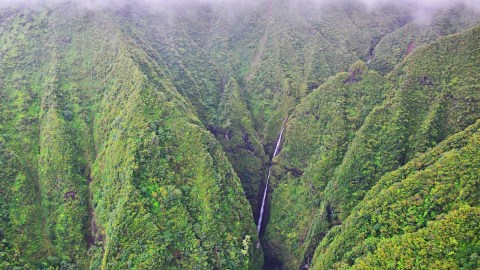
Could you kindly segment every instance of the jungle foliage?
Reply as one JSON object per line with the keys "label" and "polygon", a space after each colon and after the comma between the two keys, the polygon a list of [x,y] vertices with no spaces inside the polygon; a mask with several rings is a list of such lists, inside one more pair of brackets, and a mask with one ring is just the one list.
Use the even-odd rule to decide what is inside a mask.
{"label": "jungle foliage", "polygon": [[[34,8],[20,5],[0,8],[0,269],[300,269],[475,269],[480,267],[479,195],[480,31],[478,15],[459,6],[438,13],[430,24],[419,24],[403,7],[388,6],[372,11],[359,4],[305,5],[308,1],[269,0],[250,5],[239,5],[233,12],[227,4],[195,2],[187,7],[173,4],[169,11],[145,9],[134,5],[116,9],[82,9],[71,3],[52,2]],[[265,178],[271,163],[273,169],[265,219],[269,222],[259,237],[256,228]],[[271,159],[282,123],[286,126],[280,154]]]}
{"label": "jungle foliage", "polygon": [[[396,170],[436,146],[450,136],[475,123],[480,116],[478,82],[474,74],[478,71],[480,61],[478,47],[480,28],[476,27],[461,34],[448,37],[416,50],[383,79],[376,80],[355,76],[356,80],[350,80],[358,68],[352,67],[349,74],[339,74],[313,92],[298,105],[285,134],[285,147],[277,159],[276,182],[272,197],[272,209],[267,237],[272,254],[283,259],[284,267],[289,268],[312,259],[315,250],[323,250],[322,245],[329,247],[329,257],[317,256],[312,263],[320,269],[343,268],[350,266],[359,256],[354,248],[347,252],[348,260],[343,260],[341,250],[356,242],[349,237],[344,238],[344,245],[335,246],[323,237],[335,238],[332,233],[362,221],[356,218],[359,212],[358,206],[363,204],[373,191],[372,187],[388,172]],[[376,216],[382,208],[389,215],[383,219],[398,222],[399,216],[393,215],[388,202],[394,196],[390,194],[376,200],[381,204],[368,215]],[[370,95],[358,93],[354,100],[359,102],[358,107],[350,105],[347,98],[353,93],[342,94],[345,88],[355,91],[355,84]],[[414,203],[425,200],[426,194],[411,194],[403,190],[398,192],[406,197],[406,202]],[[418,213],[416,217],[424,223],[428,220],[424,215],[429,215],[433,218],[447,213],[447,209]],[[467,169],[454,162],[451,168],[452,173],[468,173]],[[465,161],[476,162],[473,154],[465,157]],[[461,200],[461,204],[476,206],[475,202]],[[331,99],[329,89],[335,89],[337,97]],[[442,174],[432,177],[438,181],[447,177]],[[469,191],[475,192],[474,183],[468,183]],[[476,172],[472,171],[473,181],[477,181]],[[307,143],[311,146],[302,148],[298,145]],[[388,233],[396,234],[393,229],[387,229]],[[443,207],[450,206],[450,202],[445,201]],[[454,181],[462,181],[458,174]],[[476,170],[477,164],[473,164],[471,169]],[[353,234],[362,236],[356,229]],[[409,186],[413,191],[418,188]],[[441,188],[449,188],[447,184]]]}

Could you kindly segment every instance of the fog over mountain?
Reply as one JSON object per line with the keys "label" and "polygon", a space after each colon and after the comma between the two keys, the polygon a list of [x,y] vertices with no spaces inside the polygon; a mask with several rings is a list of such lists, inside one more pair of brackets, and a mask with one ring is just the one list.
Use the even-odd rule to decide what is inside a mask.
{"label": "fog over mountain", "polygon": [[[222,7],[223,13],[228,17],[233,18],[241,10],[257,8],[263,4],[273,2],[269,0],[165,0],[0,0],[0,8],[20,6],[26,6],[32,8],[48,5],[68,4],[77,6],[81,10],[107,10],[134,7],[138,7],[147,9],[151,12],[157,12],[169,14],[169,16],[173,16],[178,8],[182,9],[189,8],[200,5],[213,5]],[[397,1],[383,0],[283,0],[279,1],[273,1],[274,4],[286,4],[300,10],[318,10],[330,5],[349,4],[355,5],[359,4],[364,6],[368,11],[373,12],[377,11],[386,6],[397,6],[409,11],[411,16],[415,18],[417,24],[429,24],[435,16],[436,12],[463,5],[467,9],[476,12],[480,12],[480,1],[474,0],[401,0]]]}
{"label": "fog over mountain", "polygon": [[40,270],[155,269],[178,270],[238,269],[243,270],[400,269],[480,269],[480,46],[480,0],[6,0],[0,0],[0,270],[36,269]]}
{"label": "fog over mountain", "polygon": [[[234,7],[240,5],[256,5],[259,3],[268,1],[246,0],[247,1],[239,0],[136,0],[132,1],[126,0],[1,0],[0,7],[16,5],[20,4],[33,6],[46,4],[65,3],[72,3],[90,9],[118,8],[128,5],[136,5],[163,8],[175,5],[206,4],[219,4],[228,5]],[[342,0],[338,1],[332,0],[286,0],[295,3],[299,3],[305,5],[313,4],[318,5],[326,5],[334,3],[345,2],[359,3],[363,4],[370,9],[373,9],[387,5],[402,5],[410,7],[413,11],[432,10],[447,9],[459,4],[463,4],[468,8],[480,11],[480,1],[472,0],[401,0],[397,1],[383,0]]]}

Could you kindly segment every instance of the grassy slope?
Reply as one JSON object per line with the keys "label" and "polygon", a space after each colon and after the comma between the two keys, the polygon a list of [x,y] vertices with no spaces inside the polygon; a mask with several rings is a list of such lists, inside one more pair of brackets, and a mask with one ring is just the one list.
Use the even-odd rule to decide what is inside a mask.
{"label": "grassy slope", "polygon": [[265,18],[267,35],[262,55],[255,66],[255,71],[249,71],[251,78],[247,78],[245,88],[248,106],[252,113],[257,129],[266,143],[273,143],[277,136],[278,131],[286,116],[292,112],[301,99],[329,77],[348,68],[352,63],[359,59],[366,59],[373,39],[386,34],[401,26],[396,20],[401,11],[387,8],[376,13],[370,13],[360,6],[345,5],[335,6],[320,6],[304,5],[292,6],[286,1],[273,1],[271,12],[265,12],[261,15],[270,17]]}
{"label": "grassy slope", "polygon": [[464,32],[464,33],[441,40],[429,46],[417,50],[388,76],[392,83],[392,95],[380,106],[372,111],[349,148],[330,188],[331,202],[337,210],[340,218],[345,218],[358,199],[386,172],[396,168],[444,139],[449,135],[459,131],[476,121],[480,115],[478,85],[478,79],[473,75],[479,71],[478,46],[480,27]]}
{"label": "grassy slope", "polygon": [[361,127],[365,118],[373,107],[383,101],[383,89],[377,86],[384,84],[384,78],[375,72],[367,69],[363,62],[358,61],[350,70],[361,70],[361,74],[356,75],[356,83],[345,82],[351,76],[347,73],[341,73],[333,77],[303,100],[291,117],[288,123],[284,143],[284,148],[276,161],[275,174],[282,177],[273,181],[274,189],[272,200],[271,213],[266,238],[273,256],[283,258],[285,269],[295,268],[300,264],[307,249],[312,249],[318,240],[312,239],[312,235],[308,235],[308,230],[311,226],[320,202],[323,197],[322,192],[348,148],[348,144],[353,138],[356,130]]}
{"label": "grassy slope", "polygon": [[[18,265],[28,265],[42,257],[44,253],[51,253],[52,249],[48,236],[48,231],[40,193],[40,185],[38,169],[39,151],[39,136],[38,132],[40,125],[39,115],[40,111],[40,100],[42,85],[38,72],[31,71],[45,68],[38,61],[45,58],[45,54],[35,46],[35,41],[46,40],[42,31],[48,23],[46,12],[38,14],[37,18],[33,19],[29,11],[22,11],[13,9],[2,12],[2,42],[1,89],[2,101],[0,113],[2,119],[1,128],[3,162],[5,170],[2,176],[2,207],[4,211],[1,221],[1,233],[3,248],[7,248],[7,255],[2,258],[5,263],[2,267],[12,267]],[[32,51],[30,55],[25,55],[23,51]],[[26,27],[31,28],[30,32],[23,31]]]}
{"label": "grassy slope", "polygon": [[[7,269],[17,266],[52,267],[107,268],[111,269],[161,267],[172,269],[225,267],[240,269],[260,269],[263,255],[254,248],[256,235],[251,213],[239,180],[220,146],[195,115],[193,108],[176,90],[164,66],[159,65],[134,42],[128,29],[123,29],[109,13],[81,14],[65,6],[52,10],[12,12],[12,20],[3,22],[9,31],[1,32],[6,44],[2,60],[2,95],[6,97],[2,105],[2,161],[8,169],[2,176],[2,192],[9,192],[2,196],[1,246]],[[35,41],[24,47],[11,43],[25,35]],[[11,227],[23,230],[19,233],[7,228]],[[143,256],[135,256],[141,249]]]}
{"label": "grassy slope", "polygon": [[383,37],[375,47],[374,56],[371,63],[371,67],[383,74],[390,72],[398,64],[402,61],[406,54],[409,43],[413,41],[416,48],[431,43],[440,37],[449,35],[460,32],[479,23],[480,19],[476,13],[466,10],[462,7],[457,7],[447,11],[439,11],[433,14],[430,22],[426,22],[419,18],[408,23],[395,31]]}
{"label": "grassy slope", "polygon": [[369,269],[373,268],[390,269],[409,269],[419,267],[442,269],[475,269],[479,261],[474,256],[480,249],[477,224],[479,211],[478,183],[479,163],[479,131],[480,121],[459,133],[452,136],[434,148],[398,169],[385,175],[367,194],[364,200],[358,204],[351,215],[345,220],[344,225],[336,227],[328,233],[318,248],[314,261],[314,269],[341,269],[348,268],[353,264],[353,269]]}
{"label": "grassy slope", "polygon": [[[130,22],[129,31],[136,40],[143,40],[139,45],[145,47],[148,54],[155,60],[166,64],[174,85],[194,108],[204,125],[208,127],[222,144],[241,179],[248,198],[254,210],[258,209],[258,189],[265,176],[264,168],[282,122],[304,96],[328,77],[347,67],[358,58],[366,59],[372,42],[402,25],[396,19],[400,11],[388,8],[375,13],[369,13],[361,7],[343,6],[311,7],[307,10],[300,6],[290,7],[288,1],[266,1],[252,7],[240,7],[232,14],[226,6],[195,5],[187,9],[176,9],[174,15],[138,14],[134,11],[121,13],[122,18],[128,18]],[[231,84],[237,84],[241,93],[233,100],[228,93]],[[242,117],[233,117],[230,108],[234,108],[236,114]],[[226,139],[227,132],[234,137]],[[248,133],[248,141],[243,139]]]}
{"label": "grassy slope", "polygon": [[[478,119],[478,35],[478,30],[419,49],[398,66],[386,79],[356,63],[364,73],[345,85],[347,72],[326,80],[358,59],[368,59],[369,50],[383,37],[404,24],[401,11],[387,8],[375,14],[353,6],[314,8],[288,7],[284,0],[239,9],[240,16],[229,15],[222,6],[201,5],[176,13],[176,19],[163,14],[137,14],[135,10],[116,12],[78,13],[68,8],[32,12],[27,10],[2,10],[0,61],[0,125],[1,161],[7,169],[2,174],[0,234],[2,263],[40,267],[140,268],[162,266],[172,268],[199,267],[260,268],[262,253],[252,247],[257,239],[244,193],[256,210],[258,189],[265,173],[263,169],[283,119],[300,103],[287,126],[285,150],[276,160],[273,203],[271,222],[267,230],[267,252],[295,269],[305,256],[309,257],[329,228],[345,220],[356,205],[384,173],[395,169]],[[472,22],[468,19],[458,22],[456,16],[447,26],[446,34],[457,31]],[[406,29],[400,28],[377,46],[377,58],[382,56],[380,48]],[[436,25],[424,40],[430,42],[442,27]],[[131,256],[146,246],[144,256]],[[312,90],[325,81],[324,85],[309,95]]]}
{"label": "grassy slope", "polygon": [[[246,107],[244,97],[237,80],[235,71],[237,64],[228,62],[217,65],[213,59],[216,55],[210,55],[210,50],[222,55],[229,54],[226,48],[209,48],[209,46],[222,46],[226,41],[216,41],[220,36],[217,28],[224,25],[225,19],[209,7],[200,6],[193,7],[191,12],[180,9],[176,10],[175,16],[167,18],[156,13],[151,14],[144,11],[135,11],[131,14],[122,14],[122,25],[128,20],[129,32],[137,42],[137,46],[145,47],[147,53],[157,62],[164,63],[168,68],[167,72],[173,84],[187,101],[192,104],[195,111],[205,127],[209,129],[223,146],[235,170],[239,176],[252,209],[257,210],[257,198],[258,188],[264,177],[263,168],[268,159],[264,152],[263,147],[258,140],[258,134],[254,128],[250,113]],[[233,55],[227,55],[221,60],[233,59]],[[144,41],[138,45],[138,40]]]}
{"label": "grassy slope", "polygon": [[[315,104],[324,98],[329,101],[329,96],[316,98],[313,93],[299,105],[291,120],[292,130],[287,129],[285,149],[278,158],[278,163],[285,166],[287,170],[277,169],[278,187],[273,194],[273,203],[272,218],[266,240],[271,241],[275,247],[282,247],[280,257],[287,258],[284,262],[287,266],[297,264],[301,258],[288,256],[299,250],[305,252],[306,260],[310,257],[317,243],[331,227],[342,223],[352,212],[353,207],[363,198],[368,190],[387,172],[395,169],[443,140],[449,135],[459,131],[476,121],[480,114],[478,103],[478,81],[474,75],[478,66],[478,42],[480,27],[442,40],[429,46],[417,50],[389,75],[386,82],[370,86],[386,96],[383,104],[374,108],[366,118],[360,118],[360,127],[350,139],[348,134],[355,130],[355,125],[342,125],[331,113],[337,111],[328,109],[342,100],[326,102],[324,109],[317,105],[316,111],[323,112],[321,117],[297,116],[298,111],[308,111],[308,104]],[[344,144],[340,144],[332,150],[324,143],[332,141],[332,136]],[[294,219],[295,229],[291,229],[288,221]],[[305,201],[313,203],[313,207],[305,207]],[[297,143],[307,145],[314,147],[301,148]],[[336,89],[340,95],[342,87],[338,85]],[[377,96],[375,100],[377,103],[382,96]],[[299,177],[298,173],[303,171],[303,175]],[[309,131],[314,128],[317,132]],[[319,125],[320,129],[314,127]]]}

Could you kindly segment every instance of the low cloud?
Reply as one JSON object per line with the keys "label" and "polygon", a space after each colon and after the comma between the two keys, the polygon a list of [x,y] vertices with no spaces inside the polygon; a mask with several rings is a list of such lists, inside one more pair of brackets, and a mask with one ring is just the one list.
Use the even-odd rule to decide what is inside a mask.
{"label": "low cloud", "polygon": [[[191,5],[199,5],[206,4],[221,5],[233,10],[246,7],[257,6],[270,0],[0,0],[0,8],[22,5],[23,6],[35,7],[44,5],[69,4],[77,6],[81,8],[92,10],[107,9],[114,9],[123,8],[127,6],[135,6],[144,7],[152,9],[167,10],[176,7],[183,7]],[[318,7],[340,3],[349,3],[362,4],[369,10],[373,11],[388,5],[397,5],[410,9],[413,16],[420,17],[428,17],[437,11],[451,8],[460,5],[464,5],[468,10],[480,12],[480,0],[398,0],[394,1],[390,0],[272,0],[275,3],[287,2],[304,6],[313,5]]]}
{"label": "low cloud", "polygon": [[[400,0],[394,2],[394,5],[401,5],[411,11],[412,15],[421,21],[428,22],[436,11],[447,10],[453,8],[457,6],[462,5],[468,10],[476,12],[480,12],[480,0]],[[354,0],[354,1],[363,3],[368,9],[373,9],[384,6],[388,5],[392,5],[393,1],[389,0]]]}

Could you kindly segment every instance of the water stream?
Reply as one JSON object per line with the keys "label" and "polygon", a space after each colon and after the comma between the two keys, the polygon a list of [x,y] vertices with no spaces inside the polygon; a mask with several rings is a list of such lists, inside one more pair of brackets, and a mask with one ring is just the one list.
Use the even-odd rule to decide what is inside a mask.
{"label": "water stream", "polygon": [[[260,235],[262,223],[266,201],[267,193],[269,185],[269,180],[271,175],[271,171],[273,166],[273,163],[271,163],[268,170],[268,174],[266,183],[263,195],[262,203],[258,222],[257,229],[258,234]],[[276,145],[272,158],[273,159],[277,154],[278,156],[279,149],[281,142],[283,134],[285,128],[285,124],[284,124],[281,131],[278,139]]]}

